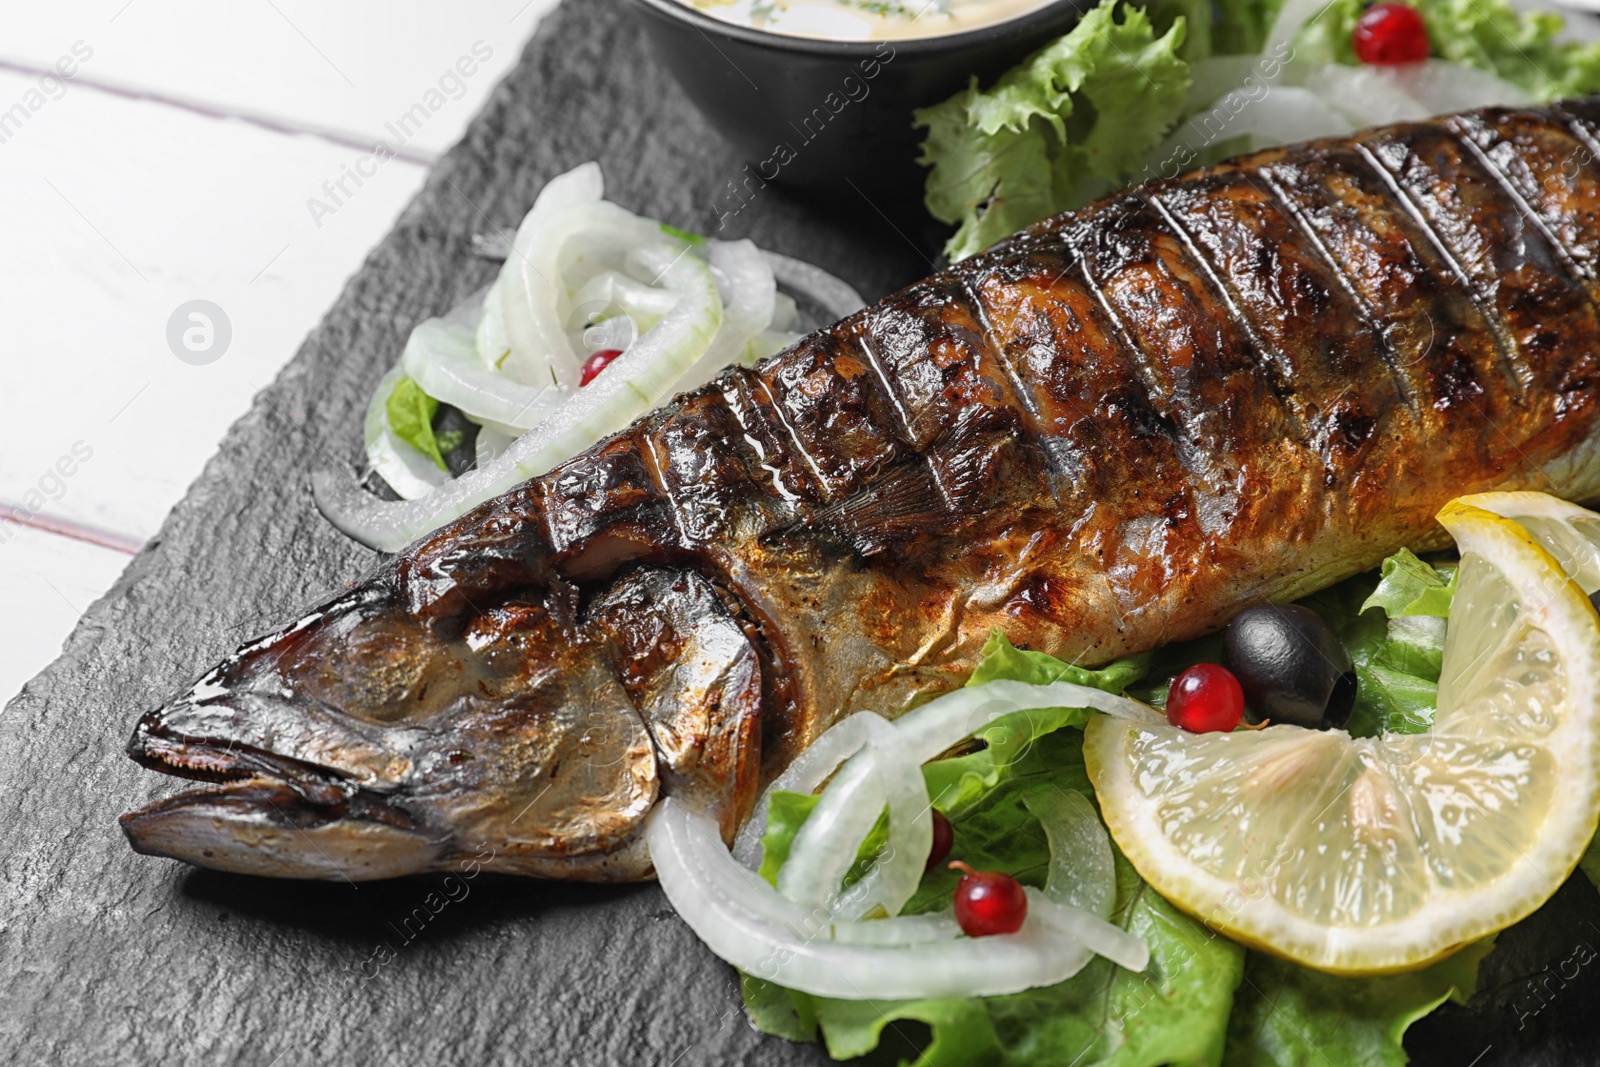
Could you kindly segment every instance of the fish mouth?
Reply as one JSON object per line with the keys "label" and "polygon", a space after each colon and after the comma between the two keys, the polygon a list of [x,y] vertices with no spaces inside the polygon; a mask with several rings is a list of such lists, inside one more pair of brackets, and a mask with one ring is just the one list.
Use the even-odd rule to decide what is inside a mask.
{"label": "fish mouth", "polygon": [[236,738],[190,736],[173,729],[171,722],[199,712],[211,717],[240,710],[214,703],[201,708],[184,699],[142,716],[126,748],[131,758],[147,768],[207,784],[157,800],[120,817],[119,823],[135,851],[227,871],[305,878],[362,880],[389,877],[426,868],[443,849],[443,844],[421,830],[411,815],[339,768],[269,750]]}
{"label": "fish mouth", "polygon": [[212,783],[234,783],[243,780],[262,780],[288,789],[310,806],[329,809],[345,803],[358,788],[347,777],[333,769],[226,738],[189,737],[174,733],[164,723],[166,708],[142,716],[127,746],[128,755],[140,765],[166,774]]}

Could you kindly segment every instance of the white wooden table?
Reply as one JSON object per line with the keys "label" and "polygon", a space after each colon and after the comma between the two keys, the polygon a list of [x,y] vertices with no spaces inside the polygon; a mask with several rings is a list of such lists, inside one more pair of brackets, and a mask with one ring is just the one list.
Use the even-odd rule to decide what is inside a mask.
{"label": "white wooden table", "polygon": [[[339,0],[231,0],[53,0],[48,4],[7,4],[0,16],[0,202],[6,206],[0,265],[0,518],[0,592],[0,704],[52,659],[83,610],[106,590],[207,461],[226,428],[278,371],[418,187],[431,160],[456,140],[555,0]],[[168,345],[168,320],[179,306],[196,298],[218,305],[231,323],[232,340],[220,357],[203,366],[180,361]]]}

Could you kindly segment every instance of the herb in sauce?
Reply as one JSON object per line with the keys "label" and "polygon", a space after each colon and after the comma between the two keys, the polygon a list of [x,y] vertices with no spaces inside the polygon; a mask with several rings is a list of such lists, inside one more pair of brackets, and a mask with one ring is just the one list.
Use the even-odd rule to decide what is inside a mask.
{"label": "herb in sauce", "polygon": [[958,33],[1012,18],[1042,6],[1051,0],[682,0],[690,6],[723,21],[796,36],[843,40],[916,38]]}

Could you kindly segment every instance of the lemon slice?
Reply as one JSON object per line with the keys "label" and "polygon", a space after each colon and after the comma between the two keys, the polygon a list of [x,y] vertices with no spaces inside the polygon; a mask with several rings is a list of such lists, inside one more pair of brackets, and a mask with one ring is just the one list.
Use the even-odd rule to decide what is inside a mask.
{"label": "lemon slice", "polygon": [[1457,498],[1455,503],[1476,507],[1516,522],[1527,530],[1556,560],[1563,570],[1588,595],[1600,590],[1600,514],[1544,493],[1534,492],[1495,492]]}
{"label": "lemon slice", "polygon": [[1175,904],[1235,939],[1311,967],[1342,974],[1388,973],[1414,969],[1526,916],[1551,896],[1575,866],[1600,818],[1600,618],[1579,588],[1524,528],[1482,509],[1454,501],[1439,514],[1463,555],[1449,622],[1437,710],[1431,733],[1365,738],[1284,725],[1234,733],[1190,734],[1169,726],[1098,717],[1086,727],[1085,759],[1112,836],[1145,880]]}

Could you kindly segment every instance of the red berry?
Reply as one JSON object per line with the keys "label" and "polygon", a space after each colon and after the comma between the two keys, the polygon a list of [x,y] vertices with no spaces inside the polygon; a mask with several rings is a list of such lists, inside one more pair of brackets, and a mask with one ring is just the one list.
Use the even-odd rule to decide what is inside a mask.
{"label": "red berry", "polygon": [[954,914],[963,932],[969,936],[976,937],[1014,933],[1023,925],[1027,914],[1027,898],[1022,886],[1014,879],[1004,873],[993,871],[974,871],[969,865],[957,861],[948,865],[953,869],[963,870],[964,874],[954,894]]}
{"label": "red berry", "polygon": [[1231,731],[1239,725],[1244,715],[1244,696],[1239,682],[1229,670],[1217,664],[1201,663],[1186,669],[1171,683],[1166,708],[1168,721],[1173,725],[1191,732]]}
{"label": "red berry", "polygon": [[1358,59],[1365,64],[1387,66],[1421,62],[1429,58],[1430,46],[1424,22],[1416,8],[1397,2],[1381,2],[1367,9],[1359,19],[1353,33],[1353,46]]}
{"label": "red berry", "polygon": [[586,359],[581,368],[580,387],[587,385],[614,360],[623,353],[621,349],[602,349],[593,353]]}
{"label": "red berry", "polygon": [[924,870],[930,870],[942,863],[948,856],[953,845],[953,827],[947,817],[937,809],[932,809],[933,834],[931,850]]}

